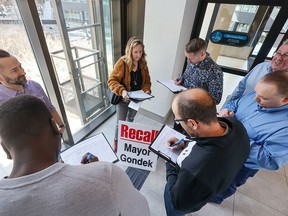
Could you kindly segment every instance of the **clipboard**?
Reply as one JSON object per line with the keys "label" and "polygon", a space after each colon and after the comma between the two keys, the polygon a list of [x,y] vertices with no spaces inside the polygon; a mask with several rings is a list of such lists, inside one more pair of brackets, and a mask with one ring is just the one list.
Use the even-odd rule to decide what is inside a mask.
{"label": "clipboard", "polygon": [[80,142],[76,144],[71,147],[66,149],[60,153],[60,156],[65,163],[73,165],[80,165],[81,160],[84,155],[88,152],[89,152],[98,157],[99,161],[103,161],[115,163],[119,161],[119,160],[117,156],[114,152],[108,141],[103,133],[99,133]]}
{"label": "clipboard", "polygon": [[131,101],[135,102],[136,103],[149,99],[153,98],[155,96],[146,93],[142,90],[137,90],[139,91],[132,91],[128,93],[129,96]]}
{"label": "clipboard", "polygon": [[176,85],[173,80],[169,79],[171,80],[157,80],[157,82],[158,82],[167,88],[173,93],[176,94],[184,90],[187,90],[187,88],[184,88],[186,87],[180,85]]}
{"label": "clipboard", "polygon": [[163,125],[159,132],[153,141],[149,146],[149,149],[154,153],[158,155],[162,158],[164,159],[174,166],[176,166],[177,159],[182,150],[178,150],[176,151],[169,148],[168,149],[167,141],[169,138],[174,137],[179,138],[177,139],[185,138],[186,136],[175,130],[166,125]]}

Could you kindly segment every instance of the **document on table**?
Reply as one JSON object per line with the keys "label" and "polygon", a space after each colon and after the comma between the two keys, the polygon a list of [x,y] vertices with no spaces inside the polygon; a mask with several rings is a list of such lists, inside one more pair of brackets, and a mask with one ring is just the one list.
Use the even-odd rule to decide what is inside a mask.
{"label": "document on table", "polygon": [[128,94],[131,100],[135,102],[140,101],[141,101],[155,97],[152,95],[150,95],[146,93],[142,90],[137,90],[139,91],[134,91],[128,92]]}
{"label": "document on table", "polygon": [[158,80],[156,81],[163,85],[167,88],[174,93],[178,93],[184,90],[186,90],[188,89],[181,85],[176,85],[173,80],[169,79],[171,80]]}
{"label": "document on table", "polygon": [[113,162],[114,163],[118,161],[119,160],[117,156],[114,152],[106,138],[103,133],[100,133],[76,144],[73,146],[63,151],[60,155],[63,161],[68,164],[75,165],[79,165],[83,156],[88,152],[98,157],[99,161]]}
{"label": "document on table", "polygon": [[179,138],[177,139],[185,138],[185,135],[182,134],[166,125],[164,125],[159,132],[154,140],[149,147],[150,150],[164,159],[168,161],[175,166],[176,164],[177,158],[181,152],[183,150],[172,150],[168,147],[167,142],[169,138],[174,137]]}

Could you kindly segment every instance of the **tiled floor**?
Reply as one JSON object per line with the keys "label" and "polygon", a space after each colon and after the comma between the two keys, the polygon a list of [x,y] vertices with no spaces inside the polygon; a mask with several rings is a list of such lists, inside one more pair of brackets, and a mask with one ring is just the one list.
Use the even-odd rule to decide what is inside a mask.
{"label": "tiled floor", "polygon": [[[277,171],[260,171],[244,185],[240,187],[236,194],[223,202],[222,205],[208,204],[199,211],[188,215],[199,216],[288,216],[288,166],[287,166]],[[156,172],[151,172],[144,184],[141,190],[141,192],[148,200],[152,216],[166,216],[165,211],[163,197],[163,192],[165,184],[165,168],[163,159],[159,159],[157,165]],[[114,136],[114,129],[116,120],[115,115],[109,119],[94,132],[95,133],[103,132],[106,136],[110,143],[112,143]],[[220,107],[226,96],[230,93],[241,78],[230,74],[225,74],[224,79],[224,94],[222,102],[219,106]],[[5,159],[6,157],[1,148],[0,153],[0,177],[7,175],[11,170],[12,162]],[[144,124],[155,124],[161,126],[160,123],[138,114],[136,117],[135,122],[140,122]],[[169,120],[167,124],[172,124]]]}

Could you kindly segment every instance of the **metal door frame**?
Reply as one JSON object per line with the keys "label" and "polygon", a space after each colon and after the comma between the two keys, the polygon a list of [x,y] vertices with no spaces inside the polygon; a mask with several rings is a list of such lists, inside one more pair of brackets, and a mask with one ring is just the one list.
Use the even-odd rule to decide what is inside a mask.
{"label": "metal door frame", "polygon": [[[110,106],[105,109],[101,114],[85,125],[78,131],[72,135],[66,113],[65,108],[61,96],[55,73],[46,41],[36,6],[35,1],[30,1],[16,0],[17,5],[24,25],[35,57],[42,77],[50,99],[57,110],[59,110],[63,120],[66,125],[66,132],[62,135],[67,145],[72,145],[80,141],[97,127],[101,124],[107,119],[114,114],[116,110],[115,106]],[[107,73],[103,75],[107,77]]]}
{"label": "metal door frame", "polygon": [[[273,32],[269,31],[264,42],[259,51],[249,71],[258,64],[265,61],[269,52],[277,38],[286,21],[288,17],[288,5],[286,1],[280,0],[273,0],[275,1],[267,0],[253,0],[255,1],[247,0],[200,0],[197,9],[193,26],[190,38],[190,40],[196,37],[199,37],[208,3],[223,4],[236,4],[255,5],[278,6],[282,7],[281,8],[278,14],[271,27],[271,30],[273,27]],[[239,69],[230,68],[222,66],[221,67],[224,72],[233,74],[245,76],[248,71],[244,71]],[[185,70],[187,63],[186,60],[183,68],[183,72]],[[284,40],[286,38],[287,32],[283,39]]]}

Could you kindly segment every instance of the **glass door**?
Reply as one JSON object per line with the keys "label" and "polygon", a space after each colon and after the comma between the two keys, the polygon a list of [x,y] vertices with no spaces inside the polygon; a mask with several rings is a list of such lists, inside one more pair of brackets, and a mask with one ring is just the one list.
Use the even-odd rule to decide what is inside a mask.
{"label": "glass door", "polygon": [[[24,62],[23,66],[35,73],[33,79],[43,83],[51,101],[61,115],[67,127],[63,137],[68,144],[72,144],[76,143],[92,131],[115,112],[115,107],[110,105],[106,96],[107,64],[106,66],[107,58],[109,63],[108,67],[111,67],[112,59],[112,44],[110,9],[110,0],[89,0],[63,1],[41,0],[30,1],[16,0],[5,3],[5,17],[3,17],[2,24],[9,24],[9,31],[6,31],[7,37],[3,36],[3,47],[6,46],[8,51],[14,50],[12,54],[17,55],[17,50],[21,51],[19,58]],[[22,39],[21,28],[28,36],[28,43],[31,47],[33,51],[32,57],[35,57],[35,64],[30,55],[26,56],[29,50],[24,43],[19,44]],[[17,1],[17,7],[8,7],[11,3]],[[7,47],[11,40],[11,49]],[[39,77],[36,73],[39,68]],[[21,55],[22,50],[25,54]],[[32,64],[27,66],[25,64]]]}
{"label": "glass door", "polygon": [[52,52],[51,54],[54,66],[57,76],[57,80],[64,103],[67,110],[79,117],[82,125],[88,122],[99,113],[105,109],[109,104],[105,96],[106,90],[107,75],[104,42],[104,38],[102,20],[102,7],[100,1],[82,1],[77,3],[62,1],[53,1],[53,5],[55,16],[63,46],[63,49]]}
{"label": "glass door", "polygon": [[287,38],[287,29],[288,7],[282,1],[252,1],[256,3],[252,3],[248,1],[224,1],[203,1],[197,12],[201,14],[199,20],[196,20],[195,23],[202,23],[195,26],[190,37],[200,37],[208,41],[208,51],[213,59],[222,67],[223,71],[238,74],[244,75],[254,67],[258,63],[271,59],[274,52],[284,39]]}

